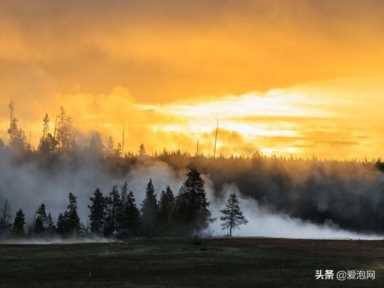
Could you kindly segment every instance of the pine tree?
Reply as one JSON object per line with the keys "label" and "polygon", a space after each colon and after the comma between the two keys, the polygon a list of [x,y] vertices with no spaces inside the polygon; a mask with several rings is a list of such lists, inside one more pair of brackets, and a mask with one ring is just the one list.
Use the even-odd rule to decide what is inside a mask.
{"label": "pine tree", "polygon": [[208,208],[210,203],[207,201],[204,186],[204,182],[198,170],[191,168],[187,174],[187,178],[176,199],[176,218],[184,231],[183,232],[190,234],[200,231],[207,228],[211,219],[211,214]]}
{"label": "pine tree", "polygon": [[221,213],[224,215],[220,218],[223,223],[222,224],[222,228],[227,230],[230,237],[232,236],[232,230],[239,227],[239,226],[247,223],[248,222],[244,216],[240,208],[238,199],[235,193],[231,193],[229,197],[226,204],[225,209],[221,210]]}
{"label": "pine tree", "polygon": [[159,223],[163,233],[167,233],[168,232],[172,229],[174,212],[175,206],[175,198],[173,193],[170,187],[168,186],[166,190],[167,191],[162,191],[161,194],[159,204]]}
{"label": "pine tree", "polygon": [[65,212],[64,213],[59,215],[57,226],[58,233],[64,236],[76,236],[79,234],[80,226],[80,220],[77,211],[77,201],[75,195],[71,193],[69,193],[69,203]]}
{"label": "pine tree", "polygon": [[57,227],[56,231],[59,235],[64,236],[65,236],[66,232],[66,220],[64,214],[60,213],[57,220]]}
{"label": "pine tree", "polygon": [[10,220],[11,222],[11,208],[8,200],[6,199],[4,202],[0,215],[0,234],[8,234],[10,231],[11,225]]}
{"label": "pine tree", "polygon": [[125,181],[123,185],[121,187],[120,199],[120,203],[117,213],[117,230],[120,237],[126,232],[125,225],[125,207],[127,199],[128,191],[128,183]]}
{"label": "pine tree", "polygon": [[33,229],[33,233],[38,234],[42,234],[46,231],[47,223],[47,216],[45,204],[41,204],[37,210],[36,213]]}
{"label": "pine tree", "polygon": [[139,232],[140,218],[140,214],[139,210],[136,205],[134,195],[132,191],[130,191],[127,195],[125,200],[123,204],[123,210],[120,227],[120,236],[126,237],[133,236],[137,236]]}
{"label": "pine tree", "polygon": [[69,194],[69,203],[67,209],[67,216],[66,214],[68,231],[70,233],[78,234],[80,227],[80,220],[77,211],[77,200],[74,194],[70,193]]}
{"label": "pine tree", "polygon": [[94,193],[93,197],[90,198],[91,203],[92,204],[88,206],[90,210],[89,218],[90,222],[91,230],[92,233],[100,234],[103,233],[104,225],[105,212],[106,202],[104,197],[100,190],[100,189],[97,188]]}
{"label": "pine tree", "polygon": [[20,209],[19,209],[16,214],[12,228],[12,234],[17,237],[19,237],[24,236],[24,232],[25,218],[23,211]]}
{"label": "pine tree", "polygon": [[74,147],[75,143],[74,135],[73,130],[72,119],[68,116],[67,116],[66,112],[63,107],[60,107],[60,112],[57,119],[58,119],[56,130],[56,135],[55,140],[56,138],[58,148],[60,152],[65,152],[69,151]]}
{"label": "pine tree", "polygon": [[24,131],[18,127],[18,121],[15,116],[15,110],[14,103],[10,102],[9,106],[10,114],[10,122],[8,131],[9,137],[9,147],[15,150],[16,151],[24,151],[28,146],[26,142],[26,139]]}
{"label": "pine tree", "polygon": [[50,154],[56,151],[57,141],[54,136],[50,133],[49,132],[49,128],[50,122],[48,114],[45,114],[45,116],[43,120],[43,124],[42,137],[41,137],[38,149],[42,154]]}
{"label": "pine tree", "polygon": [[113,188],[109,195],[106,199],[106,209],[104,225],[104,235],[109,236],[113,234],[118,232],[118,226],[121,219],[122,204],[120,195],[117,186],[113,186]]}
{"label": "pine tree", "polygon": [[156,196],[152,182],[151,178],[147,185],[146,192],[146,196],[142,204],[142,222],[141,220],[142,231],[143,235],[148,236],[150,237],[155,235],[157,231],[158,204],[157,201]]}

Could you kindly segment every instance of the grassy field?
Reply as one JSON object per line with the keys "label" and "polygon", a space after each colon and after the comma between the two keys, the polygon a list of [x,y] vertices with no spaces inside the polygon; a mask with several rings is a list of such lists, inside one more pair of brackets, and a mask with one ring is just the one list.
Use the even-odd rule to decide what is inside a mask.
{"label": "grassy field", "polygon": [[[58,245],[0,245],[0,287],[140,287],[384,287],[384,241],[339,241],[317,240],[295,240],[252,238],[236,238],[234,239],[209,239],[200,241],[186,240],[133,240],[125,242],[113,243]],[[352,270],[376,270],[376,280],[347,280],[343,282],[335,280],[314,280],[315,269]]]}

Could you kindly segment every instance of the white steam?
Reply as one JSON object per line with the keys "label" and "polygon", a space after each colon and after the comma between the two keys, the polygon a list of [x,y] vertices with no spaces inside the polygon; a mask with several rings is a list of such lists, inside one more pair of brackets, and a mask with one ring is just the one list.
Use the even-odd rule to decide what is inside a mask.
{"label": "white steam", "polygon": [[[266,237],[281,238],[304,239],[346,239],[377,240],[384,238],[378,235],[370,235],[357,233],[344,230],[331,223],[320,225],[312,223],[296,218],[292,218],[285,214],[273,213],[265,207],[261,207],[256,201],[252,199],[239,197],[240,206],[242,211],[249,223],[241,226],[233,232],[234,236],[243,237]],[[220,209],[225,206],[225,201],[230,193],[234,192],[240,195],[238,188],[234,185],[226,185],[223,190],[225,197],[222,199],[211,199],[211,209],[216,219],[209,228],[209,232],[216,236],[221,236],[226,232],[222,230],[220,224]]]}
{"label": "white steam", "polygon": [[[58,171],[49,171],[49,169],[42,169],[36,162],[32,161],[22,164],[14,164],[7,152],[3,151],[0,154],[0,206],[4,199],[9,199],[12,209],[12,219],[19,208],[23,209],[29,222],[33,219],[35,211],[41,203],[45,203],[48,210],[55,219],[65,209],[69,192],[74,193],[78,199],[79,214],[82,222],[86,224],[88,220],[88,210],[89,198],[98,186],[105,195],[111,191],[113,185],[122,185],[126,180],[130,189],[134,192],[139,208],[145,195],[145,189],[149,179],[151,178],[155,187],[157,195],[169,185],[176,195],[185,178],[186,171],[176,171],[164,162],[147,159],[143,159],[136,165],[126,175],[114,176],[107,172],[97,160],[87,155],[80,156],[79,164],[74,168],[69,164],[62,165]],[[342,230],[331,224],[325,225],[317,225],[288,217],[287,215],[272,213],[264,207],[260,207],[256,201],[249,199],[240,199],[241,207],[249,223],[234,231],[236,236],[278,237],[289,238],[338,239],[382,239],[374,235],[364,235]],[[213,216],[217,218],[210,226],[209,231],[216,236],[221,236],[225,234],[220,225],[220,211],[223,207],[229,193],[234,191],[240,194],[236,186],[232,185],[226,185],[220,198],[214,197],[213,184],[208,175],[204,175],[208,197],[211,204],[210,208]]]}

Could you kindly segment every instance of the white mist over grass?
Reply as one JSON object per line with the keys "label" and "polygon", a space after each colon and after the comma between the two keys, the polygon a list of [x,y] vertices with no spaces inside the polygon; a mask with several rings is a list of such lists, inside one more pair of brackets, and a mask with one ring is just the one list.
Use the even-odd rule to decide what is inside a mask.
{"label": "white mist over grass", "polygon": [[141,161],[136,165],[125,175],[112,175],[95,159],[81,156],[78,166],[74,168],[69,165],[62,165],[54,171],[48,171],[41,168],[34,162],[15,164],[7,153],[3,152],[0,156],[0,210],[5,199],[9,200],[11,207],[11,215],[12,221],[17,210],[22,209],[26,216],[26,223],[30,224],[38,207],[43,203],[47,206],[47,212],[51,213],[56,223],[58,214],[64,212],[68,203],[68,195],[70,191],[77,197],[78,211],[82,223],[88,224],[89,200],[96,188],[100,188],[104,195],[108,195],[111,191],[115,184],[120,189],[124,182],[128,181],[128,189],[134,192],[136,199],[136,203],[140,209],[145,194],[146,186],[149,180],[152,179],[157,195],[169,185],[176,194],[185,176],[185,171],[176,172],[166,163],[159,161]]}
{"label": "white mist over grass", "polygon": [[[28,224],[32,221],[35,211],[41,203],[45,203],[48,211],[52,213],[55,222],[59,213],[64,211],[67,204],[68,193],[72,192],[77,196],[79,213],[82,223],[87,224],[89,211],[87,207],[89,203],[89,198],[98,186],[106,196],[111,190],[113,185],[121,186],[126,180],[130,191],[134,192],[139,209],[145,195],[145,191],[148,180],[152,179],[158,199],[161,192],[169,185],[176,196],[185,179],[187,170],[176,171],[164,162],[148,159],[140,161],[125,175],[114,176],[109,173],[93,157],[82,156],[79,166],[74,169],[69,165],[63,165],[54,173],[41,169],[36,163],[30,162],[23,164],[14,164],[7,153],[3,152],[0,155],[0,206],[3,199],[8,199],[11,205],[12,213],[12,219],[19,208],[23,209],[26,214]],[[296,218],[292,218],[283,214],[272,212],[265,207],[261,207],[254,199],[240,199],[240,204],[245,216],[248,220],[248,224],[242,226],[234,231],[234,236],[269,237],[313,239],[384,239],[380,236],[360,234],[341,229],[332,224],[318,225]],[[226,233],[221,229],[220,216],[220,211],[224,206],[229,194],[233,191],[240,195],[237,186],[229,184],[224,186],[219,198],[215,197],[213,182],[208,175],[203,175],[205,186],[213,217],[218,218],[210,226],[208,230],[215,236],[222,236]],[[364,182],[348,181],[346,182],[363,191],[362,186],[368,186],[371,191],[379,191],[381,186],[381,177],[379,182],[371,181]],[[48,242],[44,240],[24,240],[30,243]],[[326,207],[321,198],[316,198],[316,203]],[[63,240],[51,240],[47,243],[58,242],[62,243]],[[89,240],[83,239],[83,243]],[[94,238],[88,241],[96,241]],[[65,241],[67,243],[72,240]]]}
{"label": "white mist over grass", "polygon": [[[335,239],[339,240],[343,239],[356,240],[382,240],[384,237],[379,235],[371,235],[352,232],[342,229],[331,223],[321,225],[302,220],[298,218],[294,218],[281,213],[272,213],[270,210],[260,206],[257,201],[247,198],[243,198],[240,196],[239,201],[241,209],[248,222],[247,224],[241,226],[233,231],[233,236],[238,237],[267,237],[278,238],[301,239]],[[226,231],[221,229],[220,211],[225,206],[225,202],[231,192],[235,192],[237,195],[241,195],[235,185],[227,185],[223,188],[225,197],[222,200],[210,198],[212,216],[216,219],[210,226],[207,232],[215,236],[225,236]]]}

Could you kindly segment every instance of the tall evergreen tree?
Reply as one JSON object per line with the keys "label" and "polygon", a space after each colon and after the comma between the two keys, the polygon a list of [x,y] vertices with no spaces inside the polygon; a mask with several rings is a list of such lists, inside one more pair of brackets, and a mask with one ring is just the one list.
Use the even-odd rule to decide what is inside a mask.
{"label": "tall evergreen tree", "polygon": [[168,186],[166,190],[167,191],[162,191],[161,194],[159,202],[159,222],[161,229],[163,233],[168,233],[172,229],[174,212],[176,202],[175,199],[174,195],[170,187]]}
{"label": "tall evergreen tree", "polygon": [[10,231],[11,225],[10,220],[11,222],[11,208],[8,200],[6,198],[0,212],[0,234],[8,234]]}
{"label": "tall evergreen tree", "polygon": [[43,120],[43,124],[42,137],[41,137],[38,149],[42,154],[50,154],[54,152],[55,152],[57,144],[58,144],[57,141],[54,136],[50,133],[49,132],[49,128],[50,122],[48,114],[45,114],[45,116]]}
{"label": "tall evergreen tree", "polygon": [[147,185],[146,192],[146,196],[142,204],[142,210],[141,208],[142,215],[141,224],[141,228],[143,235],[148,236],[150,237],[155,235],[157,231],[158,204],[157,201],[155,192],[153,184],[151,179],[150,179]]}
{"label": "tall evergreen tree", "polygon": [[222,228],[228,231],[228,234],[231,238],[232,234],[232,230],[239,227],[239,226],[247,223],[248,222],[244,216],[240,208],[238,199],[235,193],[230,194],[225,207],[221,212],[224,215],[220,218],[223,223],[222,224]]}
{"label": "tall evergreen tree", "polygon": [[122,204],[121,199],[117,186],[113,186],[113,188],[109,195],[106,199],[106,209],[104,225],[104,233],[107,237],[113,234],[118,232],[118,225],[120,221],[121,214],[122,208]]}
{"label": "tall evergreen tree", "polygon": [[120,229],[120,235],[125,237],[130,236],[137,236],[139,232],[140,218],[140,214],[139,210],[136,205],[134,195],[132,191],[130,191],[127,195],[125,200],[123,204],[123,212],[121,220]]}
{"label": "tall evergreen tree", "polygon": [[20,237],[24,235],[25,216],[24,215],[23,211],[20,209],[19,209],[16,214],[12,228],[12,234],[17,237]]}
{"label": "tall evergreen tree", "polygon": [[69,194],[69,202],[66,210],[63,216],[64,224],[64,234],[67,235],[77,236],[79,234],[80,228],[80,220],[77,211],[77,200],[74,194],[70,193]]}
{"label": "tall evergreen tree", "polygon": [[91,232],[94,233],[99,234],[103,233],[106,203],[105,199],[99,188],[97,188],[94,193],[92,198],[91,196],[90,200],[92,204],[88,206],[90,210],[89,218],[90,222]]}
{"label": "tall evergreen tree", "polygon": [[66,219],[63,213],[60,213],[57,220],[57,226],[56,231],[59,235],[64,236],[65,236],[66,232]]}
{"label": "tall evergreen tree", "polygon": [[80,228],[80,221],[77,210],[77,200],[75,195],[71,193],[69,193],[69,203],[67,209],[67,215],[66,215],[68,223],[67,222],[68,227],[68,231],[71,233],[73,233],[77,234]]}
{"label": "tall evergreen tree", "polygon": [[11,101],[9,105],[10,115],[10,121],[8,130],[9,138],[9,147],[15,151],[20,152],[26,150],[28,147],[24,131],[20,128],[18,126],[18,121],[16,117],[15,116],[15,110],[14,103]]}
{"label": "tall evergreen tree", "polygon": [[47,225],[47,216],[45,204],[44,203],[40,205],[36,212],[34,224],[33,229],[33,233],[36,234],[42,234],[45,232]]}
{"label": "tall evergreen tree", "polygon": [[201,176],[199,171],[197,169],[191,168],[187,174],[187,178],[176,199],[176,210],[175,208],[176,218],[179,223],[183,233],[191,234],[202,230],[208,227],[211,217],[210,219],[211,214],[208,208],[210,203],[207,201],[204,186],[204,181]]}
{"label": "tall evergreen tree", "polygon": [[55,139],[57,142],[57,146],[60,152],[65,152],[69,151],[74,147],[75,143],[74,135],[74,131],[71,117],[69,117],[63,107],[60,107],[60,112],[57,118],[56,135]]}

